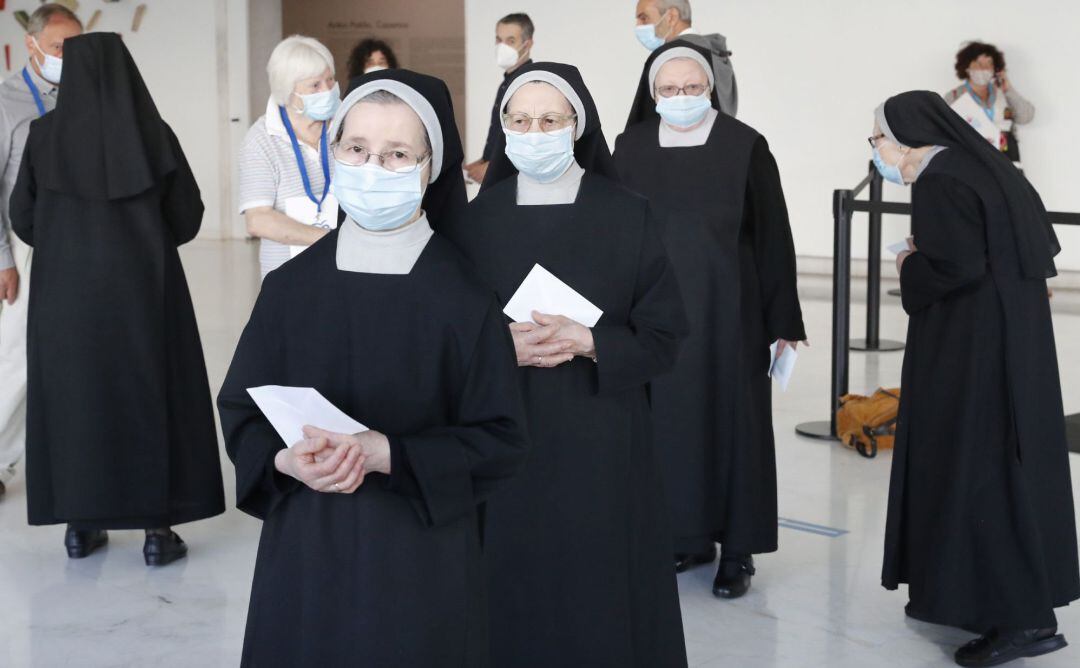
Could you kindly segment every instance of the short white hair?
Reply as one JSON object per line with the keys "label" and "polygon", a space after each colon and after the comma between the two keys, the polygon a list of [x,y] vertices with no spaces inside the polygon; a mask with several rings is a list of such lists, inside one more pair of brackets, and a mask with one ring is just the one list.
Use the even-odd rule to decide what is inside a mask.
{"label": "short white hair", "polygon": [[692,12],[689,0],[658,0],[657,7],[661,14],[665,12],[670,8],[674,8],[679,12],[680,18],[688,23],[692,21]]}
{"label": "short white hair", "polygon": [[287,105],[297,81],[321,75],[328,67],[333,75],[335,71],[334,59],[328,48],[316,39],[300,35],[293,35],[282,40],[271,53],[267,66],[267,70],[272,97],[277,105]]}

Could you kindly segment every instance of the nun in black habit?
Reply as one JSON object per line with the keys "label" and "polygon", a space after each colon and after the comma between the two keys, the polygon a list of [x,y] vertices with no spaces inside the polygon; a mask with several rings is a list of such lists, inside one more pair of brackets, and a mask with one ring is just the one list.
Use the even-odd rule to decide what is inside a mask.
{"label": "nun in black habit", "polygon": [[647,383],[671,367],[687,327],[675,277],[645,200],[619,186],[593,101],[574,66],[536,62],[520,69],[501,102],[505,127],[479,196],[471,203],[466,220],[447,231],[506,304],[535,264],[541,265],[604,311],[592,329],[558,314],[533,313],[533,322],[511,323],[520,368],[518,379],[524,392],[532,451],[523,471],[489,502],[487,537],[494,663],[499,666],[550,668],[554,666],[671,667],[687,665],[661,480],[652,443]]}
{"label": "nun in black habit", "polygon": [[29,524],[69,523],[65,541],[70,557],[82,558],[107,541],[106,529],[147,529],[144,556],[148,565],[164,565],[186,554],[186,546],[169,527],[223,513],[224,498],[212,404],[198,330],[177,246],[196,237],[204,213],[199,190],[175,135],[161,118],[135,64],[118,34],[93,33],[66,40],[63,79],[55,110],[32,123],[22,166],[9,203],[14,232],[35,250],[28,327],[27,483]]}
{"label": "nun in black habit", "polygon": [[765,138],[752,128],[718,110],[709,51],[677,39],[656,50],[645,67],[629,126],[617,139],[614,160],[623,184],[647,197],[661,225],[662,235],[686,302],[691,331],[672,373],[656,378],[651,386],[655,438],[664,473],[673,530],[676,568],[680,571],[716,559],[716,542],[724,547],[713,588],[715,595],[731,599],[746,593],[754,570],[751,554],[777,550],[777,498],[775,452],[771,413],[770,344],[793,345],[806,338],[797,291],[794,247],[778,170]]}
{"label": "nun in black habit", "polygon": [[983,635],[955,653],[960,666],[985,666],[1053,651],[1065,645],[1052,610],[1080,597],[1075,520],[1054,337],[1045,279],[1056,274],[1053,257],[1060,249],[1037,192],[1003,154],[987,143],[934,92],[914,91],[892,97],[877,110],[874,137],[875,162],[887,180],[912,184],[912,250],[898,256],[903,307],[910,317],[902,379],[902,394],[890,489],[882,582],[890,590],[908,584],[907,615],[925,621],[964,628]]}
{"label": "nun in black habit", "polygon": [[[487,666],[489,651],[482,552],[481,504],[491,491],[518,469],[526,451],[513,345],[493,293],[481,285],[455,247],[431,229],[461,215],[466,205],[460,169],[462,154],[448,91],[442,80],[401,69],[377,71],[356,80],[329,127],[335,161],[334,193],[347,216],[340,227],[267,276],[218,398],[227,450],[236,466],[237,507],[263,520],[242,656],[244,666]],[[351,436],[307,428],[304,439],[287,448],[246,391],[267,384],[312,387],[371,430]]]}

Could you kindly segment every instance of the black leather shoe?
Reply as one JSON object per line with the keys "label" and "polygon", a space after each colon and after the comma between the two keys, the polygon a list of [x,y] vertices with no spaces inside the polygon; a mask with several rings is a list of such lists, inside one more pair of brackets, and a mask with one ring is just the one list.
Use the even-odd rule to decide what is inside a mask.
{"label": "black leather shoe", "polygon": [[166,534],[147,534],[144,546],[144,558],[147,566],[165,566],[187,555],[187,547],[183,540],[175,532],[171,531]]}
{"label": "black leather shoe", "polygon": [[705,552],[693,554],[675,554],[675,567],[676,573],[681,573],[697,566],[711,563],[716,559],[717,551],[714,544],[711,549]]}
{"label": "black leather shoe", "polygon": [[83,559],[108,542],[107,532],[103,530],[77,530],[68,525],[64,542],[69,558],[74,559]]}
{"label": "black leather shoe", "polygon": [[957,665],[968,667],[983,667],[1000,665],[1021,658],[1034,657],[1053,652],[1066,647],[1067,643],[1063,635],[1059,635],[1056,628],[1049,628],[1001,632],[993,630],[959,648],[954,655]]}
{"label": "black leather shoe", "polygon": [[740,598],[749,590],[751,583],[751,578],[756,572],[754,568],[752,556],[731,557],[722,556],[713,585],[713,594],[718,597],[728,599]]}

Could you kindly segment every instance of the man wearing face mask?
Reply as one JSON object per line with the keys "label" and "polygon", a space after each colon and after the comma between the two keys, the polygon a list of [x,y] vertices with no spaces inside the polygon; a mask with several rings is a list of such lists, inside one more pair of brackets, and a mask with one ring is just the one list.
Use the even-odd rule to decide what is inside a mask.
{"label": "man wearing face mask", "polygon": [[672,371],[651,381],[651,394],[655,433],[673,530],[676,572],[716,561],[718,543],[722,548],[712,592],[719,598],[738,598],[746,593],[755,573],[752,555],[777,550],[777,485],[771,403],[770,344],[777,343],[777,353],[806,339],[797,289],[794,246],[777,166],[765,138],[749,126],[718,111],[707,50],[679,39],[657,49],[647,62],[647,75],[640,83],[629,126],[617,139],[614,160],[623,184],[646,197],[662,224],[663,238],[686,303],[691,332]]}
{"label": "man wearing face mask", "polygon": [[14,473],[14,466],[21,457],[25,447],[26,335],[31,250],[10,232],[9,200],[18,172],[31,121],[46,114],[55,107],[61,72],[64,40],[82,33],[83,27],[76,15],[62,5],[49,3],[39,7],[29,18],[25,40],[29,61],[23,68],[0,84],[0,219],[0,376],[3,380],[0,384],[0,498]]}
{"label": "man wearing face mask", "polygon": [[501,18],[496,27],[496,47],[495,64],[504,71],[504,78],[498,89],[493,106],[488,134],[481,158],[464,166],[469,179],[477,183],[482,183],[489,163],[497,151],[497,144],[503,133],[501,114],[499,105],[514,73],[521,67],[532,62],[530,55],[533,44],[534,24],[526,13],[513,13]]}
{"label": "man wearing face mask", "polygon": [[1035,117],[1035,107],[1014,88],[1007,75],[1004,54],[992,44],[977,42],[968,42],[957,53],[954,67],[956,76],[964,83],[943,95],[948,104],[954,108],[967,97],[987,116],[996,131],[988,139],[1014,162],[1020,162],[1020,155],[1014,126],[1030,123]]}
{"label": "man wearing face mask", "polygon": [[327,144],[327,125],[340,105],[339,87],[334,78],[334,60],[328,49],[314,38],[294,35],[280,42],[271,54],[267,67],[271,91],[265,114],[254,122],[241,147],[239,181],[240,211],[244,216],[249,234],[260,239],[261,278],[319,239],[337,225],[337,203],[330,191],[333,162]]}
{"label": "man wearing face mask", "polygon": [[736,116],[738,103],[737,86],[730,58],[731,53],[727,48],[725,36],[718,33],[703,35],[692,26],[692,12],[689,0],[638,0],[635,11],[636,23],[635,33],[638,40],[648,51],[654,51],[664,44],[679,38],[710,51],[715,84],[714,88],[719,104],[719,110],[732,117]]}

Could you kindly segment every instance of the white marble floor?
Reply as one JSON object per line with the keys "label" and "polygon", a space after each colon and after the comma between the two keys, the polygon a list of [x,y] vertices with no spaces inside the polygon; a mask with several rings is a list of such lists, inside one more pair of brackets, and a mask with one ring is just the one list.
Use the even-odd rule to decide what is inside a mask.
{"label": "white marble floor", "polygon": [[[834,444],[805,440],[793,434],[795,423],[826,418],[829,377],[829,306],[825,281],[804,280],[804,308],[812,347],[802,353],[788,393],[775,396],[781,515],[799,528],[781,528],[779,552],[760,557],[752,591],[735,602],[718,601],[710,593],[712,571],[704,568],[679,576],[687,644],[692,667],[788,667],[949,666],[952,648],[971,637],[964,633],[909,620],[903,615],[904,593],[885,591],[878,585],[890,454],[869,461]],[[62,546],[63,527],[31,528],[26,525],[24,485],[20,476],[0,503],[0,667],[45,666],[235,666],[239,658],[259,523],[234,509],[220,517],[179,528],[191,548],[190,559],[160,570],[147,570],[141,558],[142,536],[135,532],[113,532],[107,548],[82,561],[68,561]],[[197,308],[212,384],[216,392],[258,287],[254,244],[196,242],[182,252]],[[1080,317],[1061,307],[1055,317],[1067,412],[1080,412],[1080,350],[1067,343],[1080,337]],[[851,385],[854,391],[898,383],[901,354],[852,354]],[[902,340],[906,321],[894,298],[886,298],[883,314],[882,335]],[[1072,647],[1050,656],[1017,664],[1050,668],[1080,665],[1080,649]],[[1080,644],[1080,605],[1058,611],[1062,630]],[[852,320],[855,336],[861,335],[862,310],[856,307]],[[231,466],[223,456],[228,498],[232,499]]]}

